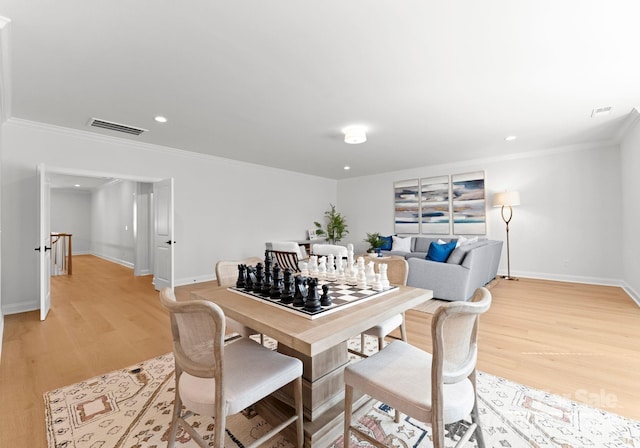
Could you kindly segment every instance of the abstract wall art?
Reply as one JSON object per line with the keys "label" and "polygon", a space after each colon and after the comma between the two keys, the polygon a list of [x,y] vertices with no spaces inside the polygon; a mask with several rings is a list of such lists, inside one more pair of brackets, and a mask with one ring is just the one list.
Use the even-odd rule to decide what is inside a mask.
{"label": "abstract wall art", "polygon": [[486,234],[486,228],[485,181],[484,178],[484,170],[475,172],[452,175],[452,201],[453,223],[453,233],[456,235],[473,234]]}
{"label": "abstract wall art", "polygon": [[420,211],[420,197],[419,182],[417,178],[412,180],[398,181],[394,183],[395,228],[395,232],[404,234],[419,233],[420,229],[419,213]]}
{"label": "abstract wall art", "polygon": [[451,214],[450,207],[450,190],[449,175],[434,177],[420,179],[420,203],[421,209],[420,213],[421,229],[421,233],[432,234],[449,234],[451,229],[450,218]]}

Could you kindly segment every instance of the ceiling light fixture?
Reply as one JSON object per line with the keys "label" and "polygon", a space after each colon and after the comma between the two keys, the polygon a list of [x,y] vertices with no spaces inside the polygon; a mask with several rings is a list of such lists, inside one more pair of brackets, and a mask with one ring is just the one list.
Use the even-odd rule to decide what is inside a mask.
{"label": "ceiling light fixture", "polygon": [[82,185],[78,184],[74,184],[74,187],[79,187]]}
{"label": "ceiling light fixture", "polygon": [[366,128],[363,126],[349,126],[343,130],[345,135],[344,142],[350,144],[358,144],[366,142],[367,139],[366,134]]}
{"label": "ceiling light fixture", "polygon": [[155,121],[161,123],[165,123],[167,122],[167,118],[163,116],[157,116],[153,118]]}
{"label": "ceiling light fixture", "polygon": [[505,137],[505,141],[513,141],[517,139],[517,136],[513,135],[512,135]]}
{"label": "ceiling light fixture", "polygon": [[349,170],[352,168],[349,166],[344,166],[344,170]]}

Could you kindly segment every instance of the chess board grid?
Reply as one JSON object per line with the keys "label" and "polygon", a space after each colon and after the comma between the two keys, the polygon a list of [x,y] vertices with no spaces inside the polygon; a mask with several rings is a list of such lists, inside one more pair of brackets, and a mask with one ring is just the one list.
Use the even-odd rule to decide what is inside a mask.
{"label": "chess board grid", "polygon": [[333,305],[326,307],[323,306],[321,310],[316,312],[309,312],[300,307],[295,307],[290,304],[284,304],[277,299],[273,299],[261,295],[257,293],[234,287],[227,288],[229,291],[284,310],[293,314],[304,317],[311,320],[329,315],[346,309],[352,306],[384,295],[399,290],[397,286],[391,285],[389,288],[382,291],[374,291],[371,287],[361,288],[355,286],[320,280],[318,283],[318,298],[322,293],[321,285],[326,284],[329,286],[329,293],[333,299]]}

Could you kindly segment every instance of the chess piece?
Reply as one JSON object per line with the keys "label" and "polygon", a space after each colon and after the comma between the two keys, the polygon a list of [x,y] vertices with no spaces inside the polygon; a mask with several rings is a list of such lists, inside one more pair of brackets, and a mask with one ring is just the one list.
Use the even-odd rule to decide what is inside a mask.
{"label": "chess piece", "polygon": [[318,259],[317,255],[311,255],[309,258],[309,267],[308,265],[309,271],[309,275],[313,276],[318,274]]}
{"label": "chess piece", "polygon": [[319,258],[318,269],[317,277],[324,280],[326,278],[327,266],[327,258],[323,256]]}
{"label": "chess piece", "polygon": [[264,280],[263,264],[259,262],[256,266],[255,269],[256,274],[256,278],[255,282],[253,286],[253,291],[259,293],[261,292],[262,288],[263,278]]}
{"label": "chess piece", "polygon": [[249,266],[246,267],[245,287],[245,291],[253,291],[253,288],[255,280],[255,267]]}
{"label": "chess piece", "polygon": [[273,274],[272,285],[269,293],[269,297],[273,299],[278,299],[281,297],[282,289],[282,279],[280,274],[282,269],[276,264],[273,268]]}
{"label": "chess piece", "polygon": [[332,303],[332,298],[329,294],[328,289],[329,291],[329,286],[325,284],[321,287],[323,292],[320,298],[320,302],[321,306],[330,306]]}
{"label": "chess piece", "polygon": [[367,283],[372,284],[375,278],[375,272],[374,268],[375,264],[373,261],[369,261],[366,266],[366,271],[365,271]]}
{"label": "chess piece", "polygon": [[266,261],[265,263],[265,267],[263,277],[262,287],[261,288],[260,293],[262,296],[269,297],[272,285],[272,269],[267,269],[266,266]]}
{"label": "chess piece", "polygon": [[236,283],[236,288],[242,289],[245,285],[246,273],[246,265],[244,264],[238,264],[238,275]]}
{"label": "chess piece", "polygon": [[367,281],[365,272],[362,268],[361,270],[359,270],[357,275],[356,286],[359,288],[366,288],[367,286]]}
{"label": "chess piece", "polygon": [[305,276],[305,277],[309,275],[309,263],[307,262],[299,262],[300,274],[301,276]]}
{"label": "chess piece", "polygon": [[336,280],[336,270],[335,265],[334,263],[335,259],[333,254],[329,254],[327,260],[327,270],[326,277],[328,281],[335,282]]}
{"label": "chess piece", "polygon": [[388,265],[385,263],[381,263],[379,266],[379,270],[381,277],[381,282],[383,289],[389,289],[390,287],[390,283],[387,276],[387,271]]}
{"label": "chess piece", "polygon": [[288,268],[284,270],[283,278],[284,276],[283,283],[283,288],[280,299],[282,303],[288,304],[293,302],[294,297],[293,290],[294,282],[293,284],[292,273]]}
{"label": "chess piece", "polygon": [[305,285],[307,277],[296,276],[294,280],[294,299],[292,305],[296,307],[303,307],[305,304],[307,293]]}
{"label": "chess piece", "polygon": [[383,291],[383,289],[381,281],[381,274],[377,273],[375,274],[375,278],[372,285],[372,289],[379,292]]}
{"label": "chess piece", "polygon": [[318,278],[309,278],[307,281],[307,287],[308,291],[307,296],[304,307],[304,310],[310,312],[316,312],[321,310],[321,306],[317,290]]}

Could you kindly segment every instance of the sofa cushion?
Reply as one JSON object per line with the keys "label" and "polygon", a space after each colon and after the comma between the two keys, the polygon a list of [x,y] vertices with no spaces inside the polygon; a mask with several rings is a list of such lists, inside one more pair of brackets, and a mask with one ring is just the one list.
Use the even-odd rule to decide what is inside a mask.
{"label": "sofa cushion", "polygon": [[433,242],[430,244],[426,258],[428,260],[439,262],[445,262],[449,256],[455,248],[457,241],[454,240],[448,243],[440,244]]}
{"label": "sofa cushion", "polygon": [[392,244],[392,251],[397,252],[411,252],[411,237],[401,238],[403,237],[392,236],[393,243]]}
{"label": "sofa cushion", "polygon": [[483,246],[487,244],[487,240],[481,240],[474,243],[468,244],[464,244],[460,246],[455,248],[446,261],[447,263],[452,264],[461,264],[463,261],[467,253],[475,248]]}
{"label": "sofa cushion", "polygon": [[382,242],[382,246],[379,248],[382,250],[391,250],[393,241],[392,236],[381,236],[380,238]]}

